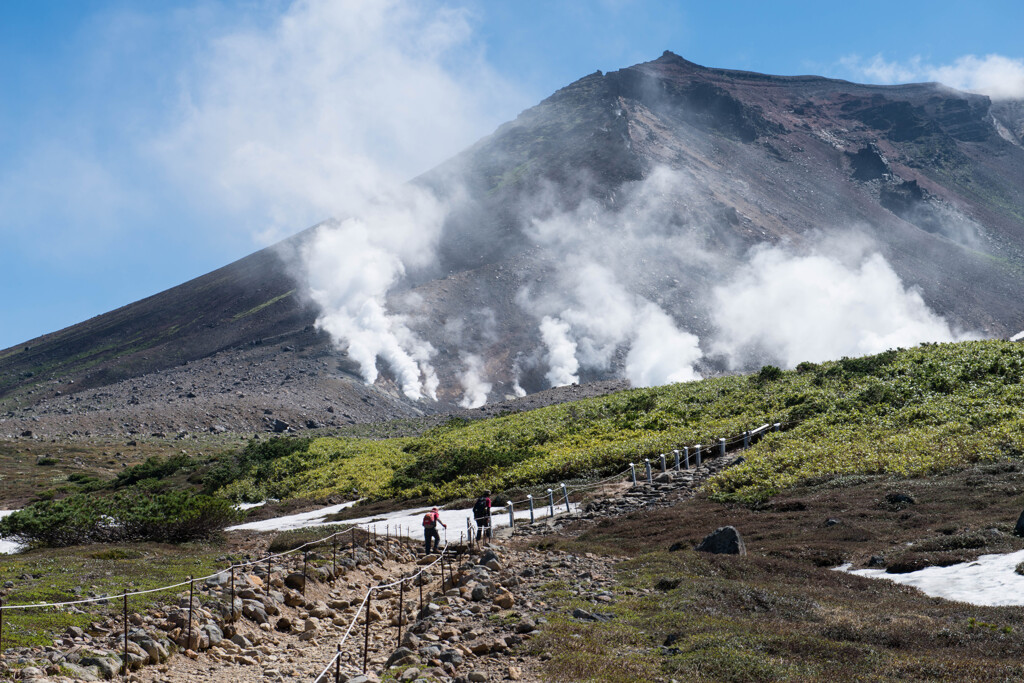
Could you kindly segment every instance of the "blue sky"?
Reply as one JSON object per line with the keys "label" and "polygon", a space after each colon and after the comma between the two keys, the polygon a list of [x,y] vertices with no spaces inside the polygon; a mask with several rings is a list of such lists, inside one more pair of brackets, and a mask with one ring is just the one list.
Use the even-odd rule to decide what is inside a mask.
{"label": "blue sky", "polygon": [[666,48],[703,65],[785,74],[816,74],[873,82],[936,80],[980,91],[1024,85],[1024,2],[795,2],[489,1],[441,2],[404,0],[208,1],[40,0],[0,3],[0,293],[0,350],[87,319],[201,275],[330,215],[353,210],[370,194],[427,170],[558,88],[597,69],[608,71],[655,58]]}

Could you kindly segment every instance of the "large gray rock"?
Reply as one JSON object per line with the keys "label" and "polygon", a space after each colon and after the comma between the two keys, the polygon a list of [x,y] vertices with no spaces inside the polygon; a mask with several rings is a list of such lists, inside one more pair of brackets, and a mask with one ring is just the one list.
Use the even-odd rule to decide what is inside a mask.
{"label": "large gray rock", "polygon": [[713,553],[714,554],[723,554],[746,555],[746,550],[742,539],[738,531],[732,525],[719,528],[704,538],[700,544],[696,547],[697,551]]}

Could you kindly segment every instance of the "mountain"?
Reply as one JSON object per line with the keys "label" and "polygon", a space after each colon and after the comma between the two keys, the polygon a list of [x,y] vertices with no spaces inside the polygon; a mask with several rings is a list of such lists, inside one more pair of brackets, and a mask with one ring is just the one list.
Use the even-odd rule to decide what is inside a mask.
{"label": "mountain", "polygon": [[[379,361],[380,377],[366,385],[367,369],[346,344],[316,326],[324,310],[309,297],[309,281],[297,254],[337,223],[320,226],[165,292],[0,352],[0,434],[103,434],[299,428],[452,412],[472,390],[492,403],[560,383],[627,377],[635,383],[652,383],[773,363],[791,366],[812,352],[798,342],[818,330],[836,342],[813,353],[844,355],[849,331],[832,318],[858,318],[854,332],[886,339],[885,318],[903,314],[894,328],[1001,338],[1024,328],[1024,101],[998,101],[933,83],[876,87],[812,76],[784,77],[702,67],[667,52],[654,61],[577,80],[411,184],[440,198],[446,208],[427,260],[408,265],[382,301],[399,345],[426,342],[434,353],[418,367],[431,366],[440,381],[436,400],[413,400],[390,364]],[[784,303],[834,284],[833,307],[776,311],[751,296],[782,285],[778,298]],[[795,318],[805,327],[786,330]]]}

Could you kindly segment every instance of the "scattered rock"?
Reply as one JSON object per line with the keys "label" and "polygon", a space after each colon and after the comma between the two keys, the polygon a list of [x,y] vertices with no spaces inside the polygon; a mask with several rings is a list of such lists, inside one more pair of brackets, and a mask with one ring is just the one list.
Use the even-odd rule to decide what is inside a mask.
{"label": "scattered rock", "polygon": [[746,555],[746,548],[739,533],[733,526],[725,526],[719,528],[704,538],[696,548],[697,551],[713,553],[714,554],[723,554]]}

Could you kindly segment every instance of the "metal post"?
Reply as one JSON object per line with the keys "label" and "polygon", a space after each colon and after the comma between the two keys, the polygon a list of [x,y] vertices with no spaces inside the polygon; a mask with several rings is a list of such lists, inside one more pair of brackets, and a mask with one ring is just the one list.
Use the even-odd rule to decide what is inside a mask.
{"label": "metal post", "polygon": [[660,454],[660,461],[661,469],[663,473],[667,471],[666,460],[666,456],[664,453]]}
{"label": "metal post", "polygon": [[190,575],[189,580],[190,588],[189,617],[188,624],[187,641],[189,648],[191,644],[191,640],[194,605],[194,580]]}
{"label": "metal post", "polygon": [[778,432],[780,431],[781,425],[780,423],[774,423],[773,427],[773,431]]}
{"label": "metal post", "polygon": [[268,554],[267,561],[267,584],[266,589],[269,596],[269,591],[271,587],[271,576],[272,572],[271,561],[271,555]]}
{"label": "metal post", "polygon": [[236,619],[235,610],[235,591],[234,568],[233,563],[230,568],[230,579],[231,601],[231,620],[233,623]]}
{"label": "metal post", "polygon": [[695,447],[696,455],[695,459],[696,461],[696,467],[701,467],[701,445],[697,444]]}
{"label": "metal post", "polygon": [[637,486],[637,481],[634,462],[629,464],[630,469],[632,482],[632,486]]}
{"label": "metal post", "polygon": [[549,516],[554,516],[554,509],[553,490],[548,487],[547,492],[549,500],[549,512],[550,512]]}
{"label": "metal post", "polygon": [[650,484],[653,483],[651,463],[649,458],[645,458],[645,469],[647,482]]}
{"label": "metal post", "polygon": [[356,543],[355,536],[355,529],[354,525],[351,529],[351,550],[352,558],[355,558]]}
{"label": "metal post", "polygon": [[530,514],[530,523],[533,524],[535,520],[534,511],[534,503],[532,494],[528,494],[528,498]]}
{"label": "metal post", "polygon": [[675,471],[680,471],[680,453],[678,449],[673,449],[674,461],[674,467]]}
{"label": "metal post", "polygon": [[123,595],[123,606],[124,644],[124,667],[123,674],[127,677],[129,668],[128,651],[128,622],[127,599],[127,590]]}
{"label": "metal post", "polygon": [[750,449],[750,431],[745,431],[743,435],[743,449]]}
{"label": "metal post", "polygon": [[467,525],[467,531],[466,531],[468,538],[468,542],[471,547],[474,541],[473,529],[471,519],[468,515],[466,519]]}
{"label": "metal post", "polygon": [[3,627],[3,601],[0,597],[0,653],[4,652],[3,651],[2,645]]}
{"label": "metal post", "polygon": [[400,583],[400,598],[397,618],[398,626],[398,634],[396,647],[401,647],[402,629],[402,623],[404,615],[404,587],[405,581],[404,577]]}
{"label": "metal post", "polygon": [[424,581],[423,580],[422,569],[418,575],[419,577],[418,583],[419,587],[419,609],[422,610],[423,606],[423,585]]}
{"label": "metal post", "polygon": [[683,450],[684,455],[685,469],[690,470],[690,462],[689,447],[684,447]]}
{"label": "metal post", "polygon": [[390,547],[390,525],[386,525],[386,545]]}
{"label": "metal post", "polygon": [[332,552],[332,581],[337,578],[337,536],[336,534],[332,536],[333,545]]}
{"label": "metal post", "polygon": [[726,453],[726,438],[719,438],[718,442],[719,444],[719,455],[723,457]]}
{"label": "metal post", "polygon": [[508,504],[509,518],[509,525],[514,534],[515,521],[514,514],[514,503],[510,500]]}
{"label": "metal post", "polygon": [[371,586],[368,593],[367,602],[367,606],[365,618],[364,647],[363,670],[363,674],[367,673],[368,657],[369,627],[370,621],[370,611],[372,604],[372,597],[373,587]]}
{"label": "metal post", "polygon": [[340,665],[341,647],[340,642],[337,646],[335,662],[335,683],[340,683]]}
{"label": "metal post", "polygon": [[307,578],[308,549],[303,549],[303,581],[301,594],[305,597]]}
{"label": "metal post", "polygon": [[565,484],[563,482],[561,485],[562,490],[567,513],[571,513],[571,509],[570,504],[568,492]]}

